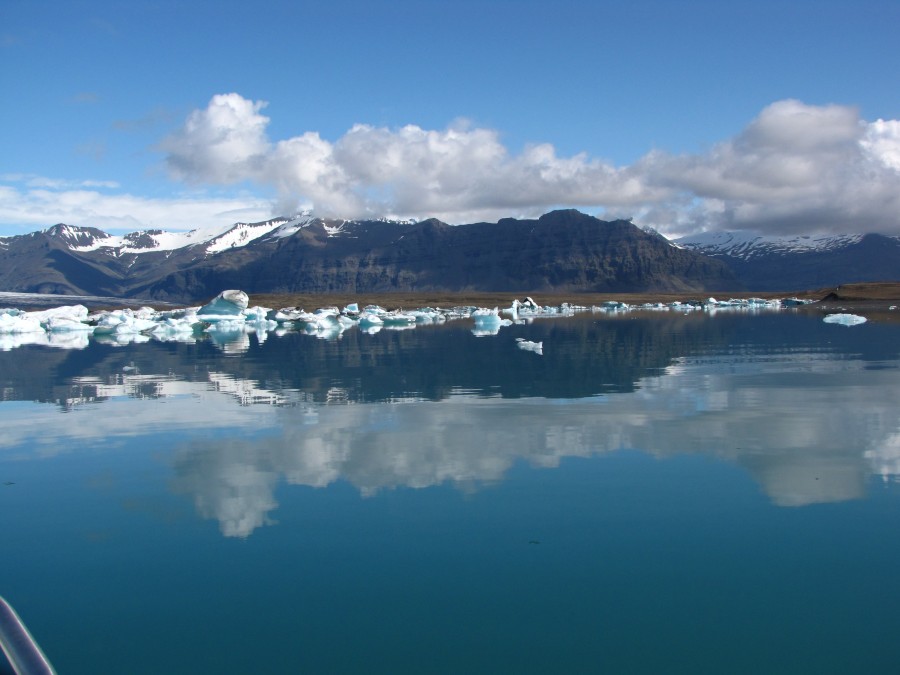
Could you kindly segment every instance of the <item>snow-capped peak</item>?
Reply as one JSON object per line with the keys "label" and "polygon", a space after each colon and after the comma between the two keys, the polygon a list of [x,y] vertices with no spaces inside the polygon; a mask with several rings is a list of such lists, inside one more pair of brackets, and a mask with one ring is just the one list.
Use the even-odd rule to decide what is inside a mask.
{"label": "snow-capped peak", "polygon": [[217,253],[231,248],[242,247],[290,222],[286,219],[282,218],[256,223],[238,223],[222,234],[210,240],[207,249],[207,253]]}
{"label": "snow-capped peak", "polygon": [[75,248],[81,246],[102,246],[104,241],[110,238],[110,235],[96,228],[73,226],[60,223],[45,229],[43,233],[51,237],[64,240],[70,248]]}
{"label": "snow-capped peak", "polygon": [[750,231],[736,231],[730,232],[716,231],[687,236],[674,240],[678,246],[698,251],[710,255],[720,254],[745,259],[749,259],[757,255],[779,253],[796,253],[819,252],[839,249],[859,242],[863,236],[859,234],[815,235],[791,235],[785,236],[763,235]]}
{"label": "snow-capped peak", "polygon": [[272,231],[272,236],[278,238],[285,238],[293,235],[303,228],[309,226],[315,219],[308,211],[295,216],[289,220],[283,221],[277,228]]}

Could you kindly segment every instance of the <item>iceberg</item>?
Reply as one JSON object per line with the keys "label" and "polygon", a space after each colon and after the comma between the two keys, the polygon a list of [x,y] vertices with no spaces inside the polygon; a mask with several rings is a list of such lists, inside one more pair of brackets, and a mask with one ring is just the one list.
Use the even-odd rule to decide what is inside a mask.
{"label": "iceberg", "polygon": [[45,331],[39,319],[26,313],[20,312],[17,310],[3,310],[0,314],[0,334],[44,333]]}
{"label": "iceberg", "polygon": [[39,319],[42,326],[48,332],[91,332],[95,329],[89,322],[88,309],[82,305],[64,306],[36,312],[28,312],[30,316]]}
{"label": "iceberg", "polygon": [[526,351],[531,351],[539,355],[543,355],[543,342],[537,342],[526,340],[520,337],[521,338],[516,338],[516,341],[518,348]]}
{"label": "iceberg", "polygon": [[115,310],[101,315],[94,329],[94,335],[133,335],[151,331],[157,327],[157,321],[153,318],[148,318],[146,312],[136,313],[127,308],[120,310]]}
{"label": "iceberg", "polygon": [[492,309],[484,308],[477,308],[471,313],[471,317],[475,320],[476,327],[485,328],[501,325],[502,321],[497,307]]}
{"label": "iceberg", "polygon": [[[423,325],[463,319],[474,320],[473,336],[498,335],[501,328],[517,324],[527,324],[537,319],[570,316],[578,312],[626,313],[637,310],[705,311],[712,314],[721,309],[741,310],[779,309],[809,302],[796,299],[774,300],[759,298],[720,300],[711,297],[704,300],[636,305],[612,300],[588,307],[567,303],[556,306],[541,306],[531,298],[515,299],[504,309],[469,306],[442,308],[425,307],[408,311],[398,310],[389,311],[379,305],[368,305],[360,310],[358,303],[352,302],[340,309],[336,306],[321,307],[312,313],[296,307],[276,309],[249,305],[249,296],[241,290],[224,290],[206,305],[162,311],[146,307],[89,313],[83,305],[64,306],[40,311],[28,312],[13,308],[0,309],[0,336],[5,336],[0,349],[10,349],[27,343],[83,349],[88,338],[112,344],[125,344],[150,340],[187,342],[209,339],[235,353],[245,351],[249,346],[248,333],[255,333],[260,345],[270,332],[278,336],[291,330],[324,339],[338,339],[345,330],[354,328],[371,335],[383,329],[404,330]],[[858,325],[864,318],[842,319],[840,314],[824,320],[845,325]],[[541,344],[522,340],[518,348],[540,353]]]}
{"label": "iceberg", "polygon": [[205,317],[205,320],[217,320],[218,317],[232,317],[239,316],[249,307],[249,297],[245,292],[238,290],[224,290],[209,303],[201,307],[198,311],[198,315]]}
{"label": "iceberg", "polygon": [[365,309],[360,315],[358,320],[359,326],[364,328],[379,327],[383,326],[384,322],[379,313],[368,308]]}
{"label": "iceberg", "polygon": [[846,326],[853,326],[865,323],[868,320],[864,317],[857,315],[845,313],[829,314],[822,320],[826,323],[835,324]]}

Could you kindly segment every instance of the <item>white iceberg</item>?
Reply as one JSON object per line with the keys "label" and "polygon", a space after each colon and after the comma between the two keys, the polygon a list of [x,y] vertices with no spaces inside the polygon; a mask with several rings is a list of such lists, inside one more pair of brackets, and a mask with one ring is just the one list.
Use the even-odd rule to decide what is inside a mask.
{"label": "white iceberg", "polygon": [[492,309],[484,308],[477,308],[471,313],[471,317],[475,322],[477,328],[486,328],[500,326],[503,320],[500,316],[498,308],[496,307]]}
{"label": "white iceberg", "polygon": [[213,321],[218,320],[219,317],[227,317],[231,318],[242,315],[249,305],[249,297],[245,292],[238,290],[224,290],[209,303],[201,307],[198,311],[198,315],[204,317],[204,320]]}
{"label": "white iceberg", "polygon": [[44,333],[45,331],[39,319],[26,313],[18,312],[18,310],[3,310],[0,314],[0,334],[15,334]]}
{"label": "white iceberg", "polygon": [[518,348],[526,351],[531,351],[539,355],[543,355],[543,343],[526,340],[523,338],[516,338],[516,341]]}
{"label": "white iceberg", "polygon": [[136,335],[151,331],[157,327],[157,321],[153,318],[147,318],[147,312],[136,313],[128,308],[105,313],[100,316],[94,328],[94,335],[100,336],[119,335]]}
{"label": "white iceberg", "polygon": [[846,326],[853,326],[865,323],[867,319],[861,316],[847,313],[839,313],[826,316],[823,320],[825,323],[836,324]]}

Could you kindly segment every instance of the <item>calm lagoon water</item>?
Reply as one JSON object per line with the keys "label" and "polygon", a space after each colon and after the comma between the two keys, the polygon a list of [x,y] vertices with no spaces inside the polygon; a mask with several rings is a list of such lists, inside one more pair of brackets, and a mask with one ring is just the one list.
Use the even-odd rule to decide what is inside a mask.
{"label": "calm lagoon water", "polygon": [[[495,336],[475,337],[468,322],[368,334],[352,329],[333,341],[295,333],[224,347],[213,342],[98,345],[78,350],[24,347],[0,353],[0,593],[14,605],[60,673],[803,673],[897,672],[900,650],[900,326],[870,323],[850,328],[826,324],[815,314],[767,313],[579,315],[504,328]],[[516,348],[516,337],[544,341],[543,356]]]}

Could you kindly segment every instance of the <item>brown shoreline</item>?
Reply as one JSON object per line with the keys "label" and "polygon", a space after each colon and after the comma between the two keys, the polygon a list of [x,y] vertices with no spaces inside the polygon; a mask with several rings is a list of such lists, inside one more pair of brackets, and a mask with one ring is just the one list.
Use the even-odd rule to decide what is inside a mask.
{"label": "brown shoreline", "polygon": [[737,292],[623,293],[535,292],[478,292],[472,291],[407,293],[409,292],[294,294],[250,294],[250,304],[274,308],[295,307],[309,310],[332,305],[342,307],[355,302],[361,307],[372,303],[390,309],[413,309],[425,307],[447,308],[456,306],[507,307],[517,298],[532,297],[539,305],[558,306],[564,303],[586,306],[596,306],[608,301],[618,301],[634,305],[655,302],[662,303],[700,301],[713,297],[719,299],[760,297],[768,299],[796,297],[801,299],[817,301],[813,308],[830,312],[843,310],[869,314],[889,313],[900,319],[900,310],[890,310],[890,306],[900,306],[900,282],[850,284],[829,288],[800,291],[770,292]]}

